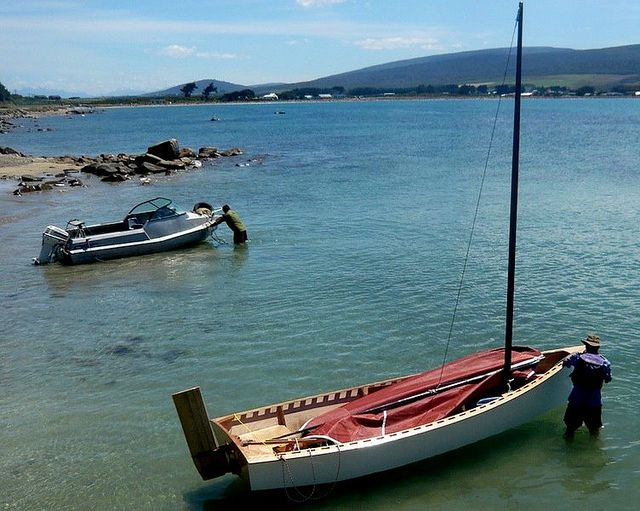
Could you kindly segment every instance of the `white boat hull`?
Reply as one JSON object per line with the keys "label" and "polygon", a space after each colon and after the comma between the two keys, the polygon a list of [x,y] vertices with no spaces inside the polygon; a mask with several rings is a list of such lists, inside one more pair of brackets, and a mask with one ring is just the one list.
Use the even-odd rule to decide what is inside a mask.
{"label": "white boat hull", "polygon": [[[450,415],[433,415],[440,418],[399,429],[389,428],[395,432],[364,435],[360,439],[339,441],[317,433],[313,421],[368,396],[394,388],[428,372],[320,394],[210,419],[198,387],[175,393],[173,397],[193,461],[204,480],[211,479],[229,472],[239,475],[252,490],[263,490],[321,485],[357,478],[419,462],[482,440],[523,424],[565,403],[571,389],[569,369],[563,369],[563,360],[572,353],[582,351],[582,346],[572,346],[543,352],[522,384],[516,382],[515,389],[500,393],[498,388],[488,388],[486,393],[465,402],[461,409],[457,404]],[[480,374],[485,379],[492,373]],[[384,428],[386,417],[379,427]]]}
{"label": "white boat hull", "polygon": [[364,440],[279,454],[263,460],[248,463],[243,469],[241,475],[253,490],[262,490],[323,484],[356,478],[396,468],[427,459],[479,441],[520,425],[565,403],[571,387],[567,370],[558,365],[542,377],[490,403],[430,424],[397,433]]}
{"label": "white boat hull", "polygon": [[68,264],[83,264],[92,262],[143,255],[174,250],[187,247],[203,241],[210,234],[212,227],[212,221],[186,231],[157,238],[152,238],[140,239],[136,241],[122,242],[101,246],[92,246],[90,238],[82,248],[73,249],[66,252],[64,261]]}

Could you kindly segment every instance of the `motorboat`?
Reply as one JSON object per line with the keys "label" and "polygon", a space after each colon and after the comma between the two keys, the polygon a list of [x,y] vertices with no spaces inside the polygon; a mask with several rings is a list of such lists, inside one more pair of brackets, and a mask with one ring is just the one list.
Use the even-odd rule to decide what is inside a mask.
{"label": "motorboat", "polygon": [[169,198],[157,197],[138,204],[129,211],[121,221],[88,225],[83,221],[76,219],[70,220],[64,229],[53,225],[47,226],[42,235],[42,246],[39,256],[33,260],[35,264],[45,264],[55,262],[72,265],[174,250],[193,245],[204,240],[212,232],[219,210],[204,202],[195,203],[192,211],[186,211],[175,205]]}

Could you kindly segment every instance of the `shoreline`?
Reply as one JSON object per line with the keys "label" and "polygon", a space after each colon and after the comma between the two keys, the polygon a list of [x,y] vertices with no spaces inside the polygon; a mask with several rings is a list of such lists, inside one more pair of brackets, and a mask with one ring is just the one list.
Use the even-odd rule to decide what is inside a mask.
{"label": "shoreline", "polygon": [[[196,152],[189,148],[180,148],[178,140],[174,138],[149,146],[145,153],[134,155],[125,154],[111,155],[102,154],[96,157],[78,156],[36,156],[26,155],[8,147],[0,147],[0,180],[18,180],[18,188],[13,191],[14,195],[52,190],[57,187],[85,187],[81,179],[91,176],[98,177],[101,182],[118,183],[138,178],[142,184],[149,184],[152,177],[168,176],[178,172],[201,168],[205,161],[216,159],[243,155],[244,151],[238,147],[222,150],[209,146],[202,147]],[[243,165],[236,162],[237,167]]]}
{"label": "shoreline", "polygon": [[84,165],[78,163],[62,161],[62,158],[58,157],[29,156],[20,154],[0,154],[0,179],[7,180],[25,177],[35,178],[40,177],[45,178],[58,176],[62,173],[71,172],[79,172]]}

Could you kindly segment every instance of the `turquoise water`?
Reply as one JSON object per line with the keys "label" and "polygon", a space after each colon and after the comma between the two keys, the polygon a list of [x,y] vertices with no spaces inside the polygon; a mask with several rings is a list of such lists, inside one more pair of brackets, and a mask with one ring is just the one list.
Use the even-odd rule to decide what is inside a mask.
{"label": "turquoise water", "polygon": [[[5,509],[106,509],[201,510],[261,503],[232,476],[203,483],[192,465],[171,398],[173,392],[199,384],[211,416],[430,368],[442,362],[497,102],[447,100],[106,109],[84,117],[38,119],[37,124],[53,131],[36,132],[28,119],[21,130],[0,136],[0,144],[32,154],[142,153],[151,144],[173,136],[184,146],[242,147],[246,154],[140,186],[136,181],[111,186],[87,177],[85,188],[14,197],[15,182],[0,182],[0,258],[2,313],[0,372],[0,504]],[[637,353],[639,296],[640,100],[524,100],[514,342],[544,348],[576,344],[589,330],[600,333],[615,379],[605,390],[604,430],[598,442],[580,434],[571,445],[563,441],[562,409],[495,438],[415,466],[340,486],[307,505],[314,509],[581,509],[630,509],[637,498],[640,458]],[[190,209],[195,202],[230,203],[247,223],[250,241],[246,249],[234,249],[227,227],[218,228],[218,239],[184,251],[77,267],[32,267],[44,227],[78,217],[90,222],[121,218],[132,205],[153,196],[167,196]],[[503,101],[478,220],[449,350],[450,358],[503,343],[512,103]]]}

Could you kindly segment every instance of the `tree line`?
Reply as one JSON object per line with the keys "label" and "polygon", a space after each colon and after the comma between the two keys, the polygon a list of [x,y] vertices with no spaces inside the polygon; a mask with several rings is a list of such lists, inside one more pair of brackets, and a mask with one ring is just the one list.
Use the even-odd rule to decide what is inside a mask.
{"label": "tree line", "polygon": [[0,101],[9,101],[11,98],[11,94],[1,82],[0,83]]}
{"label": "tree line", "polygon": [[[515,85],[511,84],[501,85],[491,87],[487,85],[469,85],[448,84],[444,85],[422,85],[406,88],[356,87],[350,89],[340,86],[322,88],[318,87],[296,88],[278,93],[278,99],[283,100],[300,100],[325,96],[339,97],[422,96],[459,96],[463,97],[512,94],[515,92]],[[218,91],[217,87],[211,82],[203,89],[201,94],[198,98],[192,97],[198,87],[196,82],[188,82],[179,89],[186,101],[211,100],[222,102],[252,101],[258,97],[253,89],[245,89],[215,96]],[[556,96],[568,95],[585,96],[596,95],[602,92],[628,94],[632,90],[621,86],[615,87],[607,91],[600,91],[592,86],[584,86],[574,89],[563,86],[537,87],[528,84],[523,90],[536,90],[539,95]],[[5,102],[13,100],[61,100],[60,96],[38,96],[31,98],[25,98],[16,94],[11,94],[4,85],[0,82],[0,102]],[[157,102],[158,98],[133,97],[126,100],[134,102]],[[122,101],[123,98],[103,98],[105,103]],[[170,100],[170,96],[165,99]]]}

